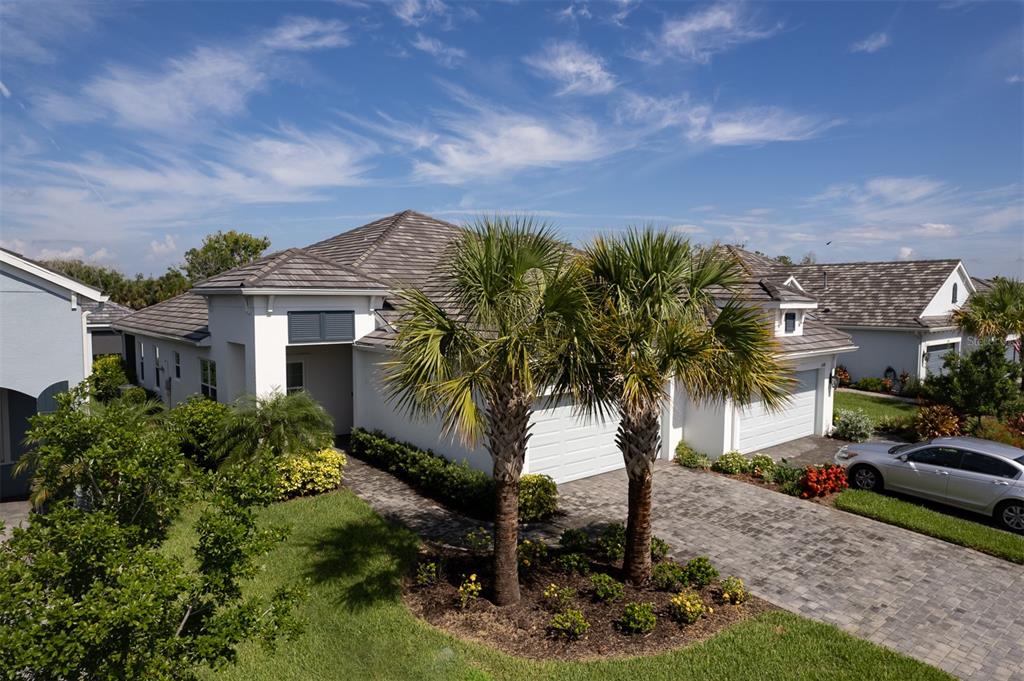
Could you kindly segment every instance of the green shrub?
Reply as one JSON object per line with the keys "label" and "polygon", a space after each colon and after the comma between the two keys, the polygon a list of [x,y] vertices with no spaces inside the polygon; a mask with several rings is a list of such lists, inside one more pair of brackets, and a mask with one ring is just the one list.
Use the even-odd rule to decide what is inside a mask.
{"label": "green shrub", "polygon": [[589,574],[590,570],[590,562],[585,554],[576,552],[578,553],[568,553],[557,556],[554,561],[555,568],[566,573],[577,573],[583,575]]}
{"label": "green shrub", "polygon": [[94,360],[92,366],[92,372],[87,380],[88,390],[93,398],[101,402],[107,402],[120,396],[123,386],[129,382],[124,368],[124,364],[120,355],[105,355]]}
{"label": "green shrub", "polygon": [[519,496],[519,514],[520,522],[533,522],[545,520],[554,515],[558,507],[558,496],[557,487],[553,479],[547,475],[537,474],[526,474],[521,476]]}
{"label": "green shrub", "polygon": [[425,587],[433,585],[437,583],[440,577],[440,567],[438,563],[434,561],[421,562],[417,567],[415,579],[416,586]]}
{"label": "green shrub", "polygon": [[656,562],[663,560],[667,557],[671,550],[670,545],[664,540],[654,535],[651,540],[651,559]]}
{"label": "green shrub", "polygon": [[776,465],[772,475],[772,481],[779,486],[779,490],[784,493],[793,496],[799,496],[802,490],[800,482],[803,476],[804,470],[799,468],[788,465],[784,459]]}
{"label": "green shrub", "polygon": [[678,464],[688,468],[707,470],[711,468],[711,461],[707,455],[699,452],[690,447],[684,442],[681,441],[677,446],[675,452],[675,459]]}
{"label": "green shrub", "polygon": [[723,454],[714,461],[712,465],[712,470],[722,473],[735,475],[749,472],[750,468],[750,461],[742,453],[734,450]]}
{"label": "green shrub", "polygon": [[576,590],[568,586],[562,586],[552,583],[542,592],[542,599],[546,607],[555,612],[561,612],[567,610],[576,597]]}
{"label": "green shrub", "polygon": [[482,585],[478,580],[476,574],[472,574],[463,580],[457,591],[460,607],[465,609],[481,595],[482,591]]}
{"label": "green shrub", "polygon": [[961,434],[961,426],[959,417],[949,406],[939,404],[920,408],[914,418],[914,429],[918,439],[923,440],[928,440],[939,437],[957,436]]}
{"label": "green shrub", "polygon": [[590,539],[588,533],[581,529],[569,528],[562,531],[559,542],[561,548],[568,552],[586,552],[590,547]]}
{"label": "green shrub", "polygon": [[994,416],[1001,419],[1021,411],[1024,407],[1020,383],[1021,363],[1006,360],[1004,343],[997,339],[985,340],[974,350],[965,356],[952,351],[944,357],[944,374],[929,377],[927,383],[929,396],[937,403],[947,405],[960,415],[977,419],[983,416]]}
{"label": "green shrub", "polygon": [[480,526],[468,532],[465,536],[465,541],[468,548],[474,553],[480,555],[490,554],[493,549],[493,534]]}
{"label": "green shrub", "polygon": [[606,573],[599,573],[591,576],[590,580],[594,596],[598,600],[607,603],[613,602],[622,598],[625,591],[624,585]]}
{"label": "green shrub", "polygon": [[685,586],[688,582],[688,573],[686,569],[677,563],[671,561],[667,561],[656,564],[652,569],[651,578],[652,583],[658,590],[667,591],[676,591]]}
{"label": "green shrub", "polygon": [[606,526],[601,532],[595,541],[595,545],[599,556],[604,560],[610,562],[614,562],[623,560],[625,551],[626,533],[625,526],[620,523],[613,523]]}
{"label": "green shrub", "polygon": [[928,390],[924,382],[914,377],[908,375],[905,381],[901,379],[899,394],[902,396],[912,398],[918,398],[926,394]]}
{"label": "green shrub", "polygon": [[876,423],[875,427],[877,431],[904,439],[912,439],[916,437],[913,425],[913,417],[906,415],[893,415],[881,417]]}
{"label": "green shrub", "polygon": [[693,591],[684,591],[670,599],[668,608],[670,615],[675,621],[685,624],[692,624],[702,617],[713,612],[713,610],[705,605],[699,594]]}
{"label": "green shrub", "polygon": [[316,452],[286,458],[276,462],[279,476],[277,486],[279,499],[283,499],[327,492],[336,489],[341,484],[346,458],[343,453],[332,448],[326,448]]}
{"label": "green shrub", "polygon": [[719,574],[717,569],[711,564],[710,559],[706,556],[699,556],[690,560],[685,566],[685,571],[686,581],[692,586],[700,588],[708,585],[717,578]]}
{"label": "green shrub", "polygon": [[873,434],[873,425],[871,419],[860,409],[849,410],[841,409],[836,412],[834,422],[833,437],[853,442],[861,442],[868,439]]}
{"label": "green shrub", "polygon": [[759,453],[752,456],[750,460],[750,470],[751,474],[766,480],[772,481],[776,463],[770,455]]}
{"label": "green shrub", "polygon": [[518,545],[518,560],[520,569],[524,570],[528,570],[536,567],[546,559],[548,551],[546,543],[540,540],[535,540],[525,539]]}
{"label": "green shrub", "polygon": [[553,616],[549,624],[548,628],[551,635],[558,638],[562,638],[573,641],[584,637],[591,626],[580,610],[568,609]]}
{"label": "green shrub", "polygon": [[737,605],[746,601],[749,597],[749,593],[746,589],[742,580],[734,576],[730,576],[721,582],[721,597],[723,602]]}
{"label": "green shrub", "polygon": [[875,392],[882,393],[891,392],[886,387],[885,381],[881,378],[873,377],[867,377],[858,381],[850,386],[856,389],[869,392]]}
{"label": "green shrub", "polygon": [[974,429],[973,434],[976,437],[1013,446],[1020,448],[1024,448],[1024,437],[1013,431],[1006,425],[994,417],[984,416]]}
{"label": "green shrub", "polygon": [[645,634],[650,632],[655,628],[657,619],[653,611],[653,604],[649,602],[633,602],[625,605],[622,614],[615,624],[620,631],[627,634]]}
{"label": "green shrub", "polygon": [[196,394],[179,404],[168,412],[166,423],[168,429],[176,438],[183,455],[198,465],[208,470],[214,470],[221,461],[218,442],[224,433],[224,429],[231,407]]}
{"label": "green shrub", "polygon": [[128,403],[141,404],[150,399],[149,393],[143,388],[139,386],[129,386],[122,391],[121,399]]}

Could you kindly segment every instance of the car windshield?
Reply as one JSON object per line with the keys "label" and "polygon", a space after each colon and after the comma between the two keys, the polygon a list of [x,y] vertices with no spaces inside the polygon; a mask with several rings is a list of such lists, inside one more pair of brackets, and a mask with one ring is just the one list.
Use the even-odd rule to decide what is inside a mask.
{"label": "car windshield", "polygon": [[898,454],[903,452],[915,446],[914,444],[901,444],[892,447],[887,451],[891,454]]}
{"label": "car windshield", "polygon": [[1024,465],[1024,455],[1021,456],[1015,459],[1017,462],[1023,465]]}

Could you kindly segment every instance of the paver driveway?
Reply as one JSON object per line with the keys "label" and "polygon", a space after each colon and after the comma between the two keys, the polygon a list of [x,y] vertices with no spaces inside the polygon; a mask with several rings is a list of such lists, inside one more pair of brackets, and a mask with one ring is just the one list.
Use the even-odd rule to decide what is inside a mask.
{"label": "paver driveway", "polygon": [[[1024,678],[1024,567],[912,532],[713,474],[690,471],[670,463],[660,461],[654,476],[653,531],[670,543],[679,560],[706,553],[723,573],[741,576],[756,594],[780,606],[838,626],[854,634],[905,653],[966,679],[1001,681]],[[627,480],[622,470],[560,485],[560,504],[567,514],[560,522],[568,526],[582,526],[592,522],[625,519]]]}

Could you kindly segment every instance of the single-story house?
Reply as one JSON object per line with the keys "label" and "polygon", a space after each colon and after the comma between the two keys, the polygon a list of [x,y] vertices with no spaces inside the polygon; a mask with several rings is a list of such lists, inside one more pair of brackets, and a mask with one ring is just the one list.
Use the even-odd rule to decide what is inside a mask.
{"label": "single-story house", "polygon": [[54,396],[76,385],[90,374],[93,356],[92,336],[88,328],[89,306],[105,304],[107,299],[100,291],[48,269],[14,252],[0,249],[0,390],[0,500],[23,498],[28,492],[28,476],[13,476],[13,467],[24,452],[23,442],[30,416],[55,409]]}
{"label": "single-story house", "polygon": [[821,321],[850,335],[857,350],[843,357],[842,363],[854,381],[868,377],[883,377],[889,368],[897,375],[905,372],[919,380],[942,372],[945,355],[950,352],[961,352],[974,340],[965,337],[951,317],[977,290],[975,280],[970,277],[963,263],[957,259],[907,261],[832,263],[784,265],[762,258],[761,272],[783,279],[791,286],[807,293],[818,301],[817,316]]}
{"label": "single-story house", "polygon": [[[281,251],[199,283],[187,293],[126,316],[113,325],[125,333],[127,359],[135,365],[139,384],[153,390],[172,406],[197,392],[226,403],[243,394],[306,389],[333,416],[338,435],[354,427],[382,430],[389,435],[489,471],[490,459],[483,447],[471,449],[441,435],[439,420],[413,421],[387,400],[380,373],[395,337],[395,290],[425,286],[437,272],[447,246],[464,232],[462,227],[406,210],[308,246]],[[671,398],[663,420],[663,458],[669,458],[680,439],[714,456],[734,448],[749,452],[811,434],[825,434],[831,427],[834,370],[838,354],[854,350],[850,337],[818,320],[816,300],[783,282],[752,276],[743,296],[763,308],[781,352],[794,370],[795,385],[792,402],[782,413],[769,415],[759,403],[742,408],[730,403],[697,406],[675,385],[668,386]],[[556,405],[538,404],[524,472],[547,473],[559,483],[623,467],[614,439],[617,423],[585,420],[576,415],[570,402]]]}

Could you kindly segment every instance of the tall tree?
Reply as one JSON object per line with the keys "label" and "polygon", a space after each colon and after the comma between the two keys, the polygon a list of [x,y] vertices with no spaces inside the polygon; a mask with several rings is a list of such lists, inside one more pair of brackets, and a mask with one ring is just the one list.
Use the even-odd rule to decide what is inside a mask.
{"label": "tall tree", "polygon": [[247,264],[259,258],[270,246],[270,239],[266,237],[257,237],[247,233],[230,230],[207,235],[199,248],[192,248],[185,252],[185,273],[193,283],[241,265]]}
{"label": "tall tree", "polygon": [[454,245],[441,278],[430,293],[415,289],[401,293],[404,311],[395,345],[396,358],[385,373],[392,400],[415,417],[440,414],[446,434],[456,434],[472,445],[484,439],[492,460],[496,487],[494,537],[494,599],[499,606],[517,603],[520,597],[517,569],[518,509],[519,484],[534,406],[549,386],[559,396],[587,383],[577,376],[589,334],[581,332],[589,321],[586,293],[581,284],[579,266],[567,246],[557,241],[550,230],[525,218],[497,217],[479,223]]}
{"label": "tall tree", "polygon": [[744,276],[738,263],[720,250],[696,249],[678,235],[646,229],[630,231],[620,239],[598,239],[586,250],[585,259],[593,307],[596,311],[594,369],[588,373],[598,381],[590,391],[581,393],[593,402],[605,401],[613,405],[621,418],[616,440],[623,455],[629,482],[626,553],[624,567],[628,580],[639,585],[650,577],[652,467],[660,447],[660,418],[667,399],[666,387],[673,378],[698,404],[729,398],[742,405],[760,397],[769,408],[777,408],[785,403],[790,382],[759,310],[742,303],[735,293]]}

